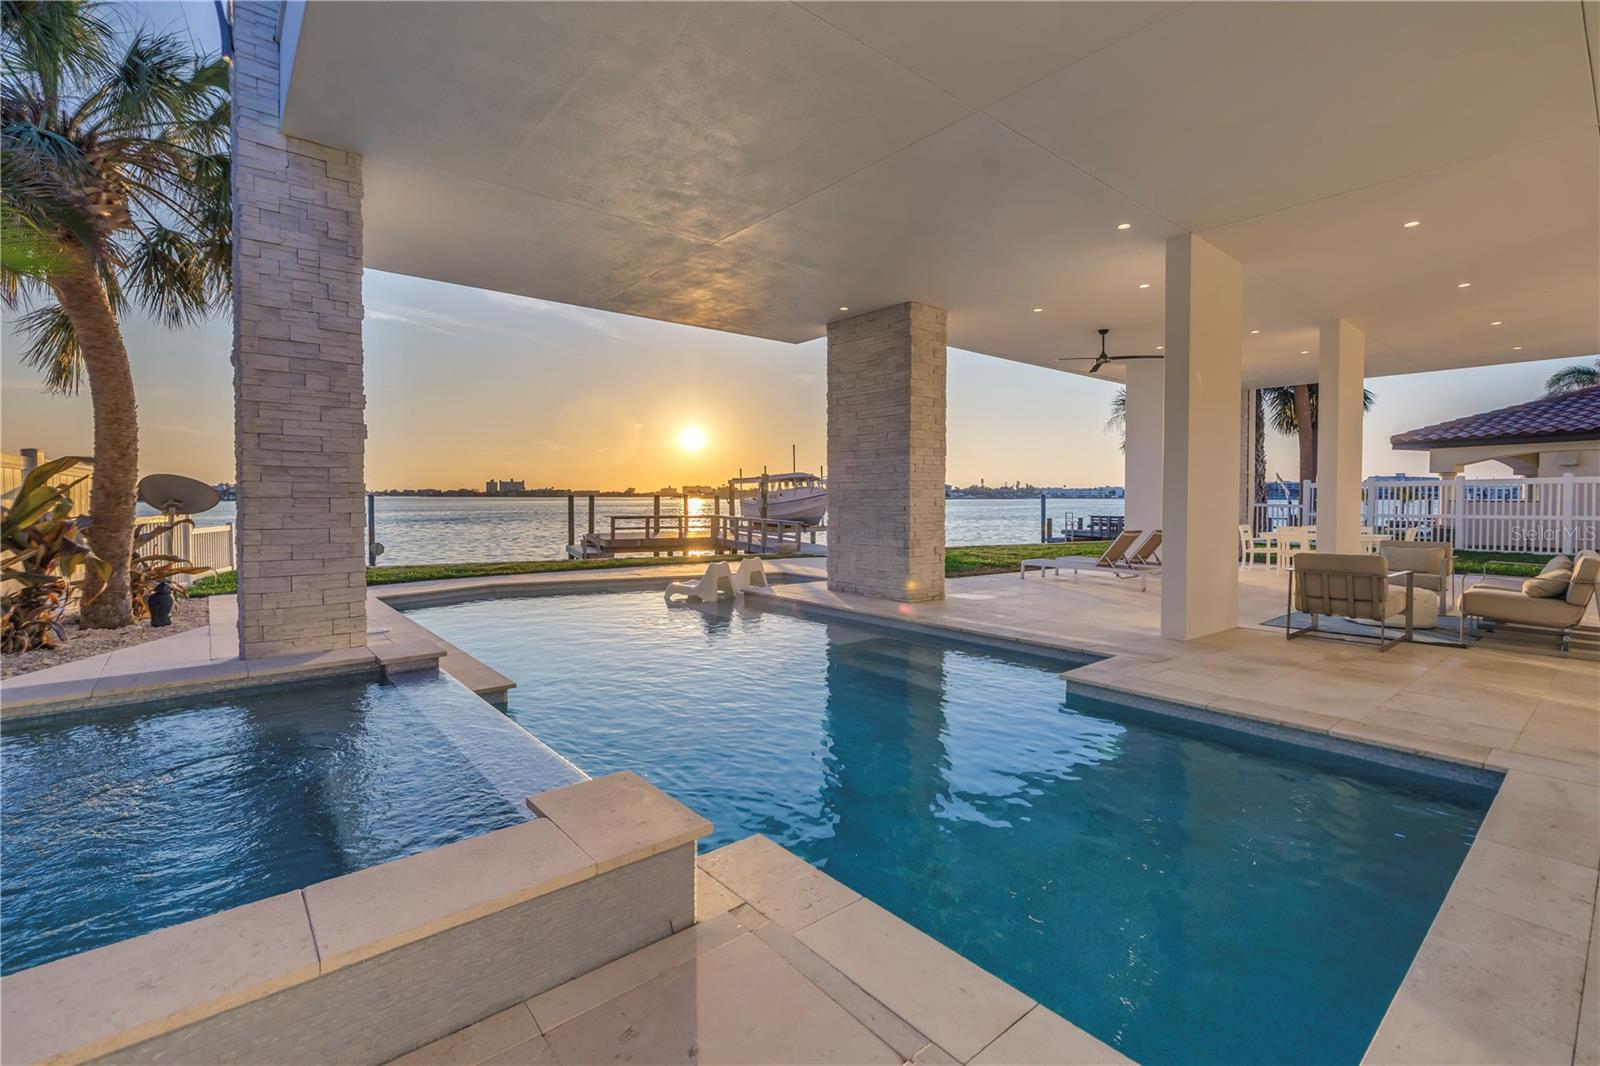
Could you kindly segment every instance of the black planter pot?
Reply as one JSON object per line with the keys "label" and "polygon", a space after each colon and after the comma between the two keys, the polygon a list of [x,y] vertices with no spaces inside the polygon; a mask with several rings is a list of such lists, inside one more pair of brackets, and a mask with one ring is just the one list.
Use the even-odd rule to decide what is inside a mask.
{"label": "black planter pot", "polygon": [[164,627],[170,625],[174,599],[170,586],[165,580],[159,583],[150,595],[147,602],[150,613],[150,626],[155,627]]}

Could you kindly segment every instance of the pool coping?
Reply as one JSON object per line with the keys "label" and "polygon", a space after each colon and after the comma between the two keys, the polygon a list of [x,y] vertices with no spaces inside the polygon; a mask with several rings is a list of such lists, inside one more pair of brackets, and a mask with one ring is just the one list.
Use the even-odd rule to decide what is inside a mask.
{"label": "pool coping", "polygon": [[[685,853],[684,872],[692,872],[695,841],[711,832],[712,824],[633,774],[625,772],[556,788],[527,799],[537,816],[522,823],[368,867],[298,889],[34,966],[0,978],[0,1034],[5,1062],[77,1063],[91,1061],[195,1027],[245,1007],[267,1011],[264,1001],[426,942],[590,881]],[[693,924],[693,898],[692,883],[640,894],[602,892],[597,905],[616,924],[634,931],[633,951]],[[259,1018],[237,1032],[221,1021],[224,1044],[272,1037]],[[615,954],[564,962],[568,979],[611,961]],[[505,1004],[486,1000],[480,1013],[458,1019],[467,1024]],[[459,1025],[428,1035],[437,1040]]]}

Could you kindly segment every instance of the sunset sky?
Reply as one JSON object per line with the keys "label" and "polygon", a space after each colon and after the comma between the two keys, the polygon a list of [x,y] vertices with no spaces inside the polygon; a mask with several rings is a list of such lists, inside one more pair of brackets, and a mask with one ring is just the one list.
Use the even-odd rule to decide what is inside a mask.
{"label": "sunset sky", "polygon": [[[521,478],[531,485],[652,489],[668,484],[721,482],[739,471],[787,468],[791,443],[798,447],[800,467],[813,470],[825,461],[825,342],[793,346],[370,271],[366,275],[367,482],[370,488],[481,487],[486,478]],[[1113,384],[954,350],[950,351],[948,481],[1066,485],[1120,484],[1124,478],[1117,439],[1103,430]],[[141,406],[141,472],[176,472],[212,481],[233,480],[230,327],[224,317],[178,333],[132,316],[125,324]],[[1535,397],[1558,361],[1368,380],[1379,401],[1366,422],[1366,473],[1426,472],[1426,453],[1394,453],[1386,443],[1391,433]],[[7,326],[0,365],[0,448],[9,453],[30,445],[54,455],[88,452],[91,440],[89,398],[48,395],[19,359],[21,345]],[[130,17],[191,35],[203,49],[217,47],[211,4],[128,4]],[[1296,476],[1293,443],[1275,437],[1269,451],[1269,473]],[[704,431],[704,448],[687,451],[679,440],[688,426]]]}
{"label": "sunset sky", "polygon": [[[486,478],[520,478],[532,485],[652,489],[668,484],[720,482],[738,471],[787,467],[790,444],[798,446],[800,467],[815,470],[825,459],[825,342],[794,346],[369,271],[366,277],[367,482],[371,488],[480,487]],[[1122,483],[1122,464],[1115,436],[1103,431],[1113,384],[951,350],[948,480],[1080,485]],[[143,472],[181,472],[210,481],[232,480],[230,326],[221,317],[199,328],[175,332],[136,318],[126,324],[141,408]],[[1537,396],[1559,361],[1368,380],[1379,401],[1366,422],[1366,473],[1425,472],[1425,453],[1393,453],[1386,442],[1393,432]],[[36,373],[20,364],[18,339],[6,330],[0,439],[5,452],[32,445],[55,455],[86,451],[90,442],[89,398],[46,395]],[[1269,472],[1295,476],[1292,442],[1275,437],[1269,452]],[[697,453],[684,450],[678,438],[689,425],[703,429],[707,445]]]}

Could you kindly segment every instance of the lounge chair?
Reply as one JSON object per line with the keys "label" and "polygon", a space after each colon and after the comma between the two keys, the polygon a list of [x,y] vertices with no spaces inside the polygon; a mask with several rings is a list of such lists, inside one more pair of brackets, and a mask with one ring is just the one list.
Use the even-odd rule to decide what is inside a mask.
{"label": "lounge chair", "polygon": [[1466,617],[1470,616],[1491,624],[1558,634],[1563,652],[1570,652],[1575,632],[1592,634],[1592,629],[1581,625],[1595,592],[1596,583],[1600,576],[1600,553],[1587,549],[1571,560],[1571,570],[1556,567],[1524,582],[1521,588],[1474,586],[1461,594],[1459,631],[1464,638]]}
{"label": "lounge chair", "polygon": [[[1285,619],[1286,639],[1319,633],[1318,616],[1323,615],[1378,622],[1378,650],[1386,651],[1401,641],[1387,639],[1387,619],[1399,614],[1404,620],[1404,641],[1412,638],[1414,603],[1413,575],[1408,572],[1391,572],[1385,558],[1364,553],[1354,554],[1303,552],[1293,557],[1290,575],[1288,597],[1289,611]],[[1296,612],[1311,615],[1310,626],[1294,629],[1293,619]],[[1390,583],[1396,576],[1405,582],[1402,588]]]}
{"label": "lounge chair", "polygon": [[704,602],[715,602],[725,590],[729,595],[737,595],[732,572],[726,562],[714,562],[709,564],[703,576],[698,579],[674,582],[667,587],[664,595],[669,603],[675,595]]}
{"label": "lounge chair", "polygon": [[1156,529],[1151,532],[1138,547],[1128,553],[1126,560],[1127,564],[1136,568],[1160,568],[1161,562],[1158,553],[1163,540],[1162,530]]}
{"label": "lounge chair", "polygon": [[[1098,558],[1091,560],[1085,557],[1067,557],[1023,560],[1022,573],[1031,568],[1055,570],[1058,577],[1061,570],[1071,570],[1076,578],[1079,572],[1105,573],[1119,579],[1138,578],[1142,592],[1147,588],[1146,576],[1150,573],[1159,571],[1158,565],[1148,562],[1137,564],[1132,562],[1135,545],[1143,550],[1145,535],[1142,530],[1124,529]],[[1159,548],[1159,530],[1150,536]]]}
{"label": "lounge chair", "polygon": [[770,583],[764,568],[763,560],[759,557],[746,557],[740,561],[737,567],[732,573],[732,587],[736,596],[741,596],[753,589],[765,590],[770,588]]}

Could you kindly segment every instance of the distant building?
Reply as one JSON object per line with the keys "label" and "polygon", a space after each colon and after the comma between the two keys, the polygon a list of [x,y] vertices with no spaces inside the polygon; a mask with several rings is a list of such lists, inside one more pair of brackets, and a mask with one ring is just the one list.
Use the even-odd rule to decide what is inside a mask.
{"label": "distant building", "polygon": [[492,495],[515,494],[520,494],[526,491],[525,480],[502,480],[488,479],[485,484],[485,492]]}

